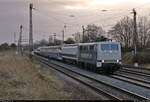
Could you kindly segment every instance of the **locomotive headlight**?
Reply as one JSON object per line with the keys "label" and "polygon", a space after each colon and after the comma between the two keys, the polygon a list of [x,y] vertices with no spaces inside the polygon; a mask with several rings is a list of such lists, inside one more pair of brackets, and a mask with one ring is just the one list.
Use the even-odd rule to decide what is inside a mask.
{"label": "locomotive headlight", "polygon": [[104,63],[104,60],[102,60],[102,63]]}
{"label": "locomotive headlight", "polygon": [[119,60],[117,58],[117,63],[119,63]]}

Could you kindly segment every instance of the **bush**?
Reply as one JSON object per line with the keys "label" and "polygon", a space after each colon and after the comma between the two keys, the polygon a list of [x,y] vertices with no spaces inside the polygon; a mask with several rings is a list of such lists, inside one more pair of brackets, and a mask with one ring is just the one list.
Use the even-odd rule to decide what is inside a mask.
{"label": "bush", "polygon": [[140,64],[146,64],[150,63],[150,53],[148,52],[139,52],[141,53],[137,53],[133,58],[133,62],[136,62]]}
{"label": "bush", "polygon": [[9,47],[8,43],[4,43],[0,45],[0,49],[1,51],[4,50],[9,50],[10,49],[10,45]]}
{"label": "bush", "polygon": [[133,60],[133,57],[131,53],[132,52],[125,52],[127,53],[122,53],[122,58],[123,64],[128,64],[126,65],[133,64],[132,62]]}
{"label": "bush", "polygon": [[17,48],[16,44],[13,43],[9,45],[8,43],[2,43],[0,46],[0,51],[13,50],[15,50]]}

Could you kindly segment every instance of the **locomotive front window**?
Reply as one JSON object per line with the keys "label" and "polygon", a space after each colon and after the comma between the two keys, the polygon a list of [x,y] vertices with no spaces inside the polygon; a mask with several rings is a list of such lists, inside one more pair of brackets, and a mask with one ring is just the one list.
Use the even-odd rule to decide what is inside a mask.
{"label": "locomotive front window", "polygon": [[101,44],[101,49],[102,51],[106,51],[110,50],[110,48],[109,44]]}
{"label": "locomotive front window", "polygon": [[111,44],[111,50],[116,51],[118,51],[118,45],[116,44]]}
{"label": "locomotive front window", "polygon": [[118,44],[101,44],[101,50],[104,51],[118,51],[119,50],[118,45]]}

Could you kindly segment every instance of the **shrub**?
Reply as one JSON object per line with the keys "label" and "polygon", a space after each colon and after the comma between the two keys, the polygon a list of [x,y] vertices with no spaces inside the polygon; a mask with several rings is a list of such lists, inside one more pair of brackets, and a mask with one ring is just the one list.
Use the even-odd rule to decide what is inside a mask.
{"label": "shrub", "polygon": [[141,53],[138,52],[133,58],[133,62],[136,62],[140,64],[146,64],[150,63],[150,53],[148,52],[139,52]]}

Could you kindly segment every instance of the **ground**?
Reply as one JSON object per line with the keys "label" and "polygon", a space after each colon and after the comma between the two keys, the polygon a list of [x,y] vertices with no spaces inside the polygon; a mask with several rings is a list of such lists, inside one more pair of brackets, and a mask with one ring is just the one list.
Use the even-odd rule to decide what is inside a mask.
{"label": "ground", "polygon": [[33,60],[30,60],[27,56],[23,55],[17,55],[16,56],[15,51],[5,51],[1,52],[0,53],[0,99],[19,99],[24,100],[28,99],[37,100],[65,100],[76,99],[87,100],[94,99],[92,100],[99,99],[103,99],[103,97],[98,95],[93,91],[68,77],[45,66],[44,66],[37,61]]}
{"label": "ground", "polygon": [[25,56],[17,55],[16,56],[14,51],[5,51],[1,52],[0,53],[0,99],[67,99],[71,96],[61,88],[64,86],[53,76],[52,75],[46,68],[42,68],[36,61],[33,62],[28,58]]}
{"label": "ground", "polygon": [[[56,71],[51,68],[49,68],[53,75],[56,76],[57,79],[62,83],[64,87],[63,88],[64,91],[70,94],[70,95],[69,99],[72,100],[78,100],[76,99],[81,100],[106,100],[106,98],[102,95],[97,94],[97,93],[89,88],[78,82],[74,80],[71,79],[73,78],[68,77],[65,75],[57,71]],[[45,67],[46,69],[46,66]]]}

